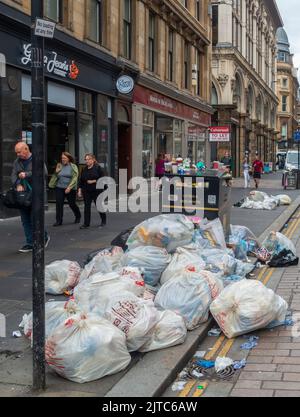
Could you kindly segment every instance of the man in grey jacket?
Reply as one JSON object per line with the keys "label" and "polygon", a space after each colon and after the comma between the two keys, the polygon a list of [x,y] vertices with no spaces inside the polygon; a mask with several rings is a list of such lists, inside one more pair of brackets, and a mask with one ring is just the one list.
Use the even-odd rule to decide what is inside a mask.
{"label": "man in grey jacket", "polygon": [[[14,162],[13,166],[13,170],[11,176],[11,180],[13,185],[17,191],[25,191],[27,185],[32,186],[32,155],[29,148],[27,144],[23,142],[18,142],[15,147],[17,158]],[[32,207],[24,208],[20,209],[21,219],[26,239],[26,244],[18,251],[24,253],[31,252],[33,248],[33,235],[32,212]],[[45,247],[49,245],[50,238],[45,231]]]}

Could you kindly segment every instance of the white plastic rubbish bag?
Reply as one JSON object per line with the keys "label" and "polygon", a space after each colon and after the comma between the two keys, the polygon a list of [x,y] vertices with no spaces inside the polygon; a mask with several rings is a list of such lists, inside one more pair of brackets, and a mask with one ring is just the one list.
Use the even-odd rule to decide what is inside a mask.
{"label": "white plastic rubbish bag", "polygon": [[234,274],[235,272],[237,261],[234,257],[234,253],[218,249],[208,249],[203,251],[202,252],[202,257],[206,263],[206,269],[212,272],[216,273],[220,273],[225,276]]}
{"label": "white plastic rubbish bag", "polygon": [[165,249],[153,246],[141,246],[130,250],[125,254],[123,262],[124,266],[135,267],[139,268],[143,271],[145,283],[154,286],[159,282],[162,273],[166,268],[171,260],[171,257]]}
{"label": "white plastic rubbish bag", "polygon": [[116,247],[109,248],[101,251],[96,255],[94,257],[84,268],[81,274],[80,279],[80,283],[96,273],[103,273],[103,274],[111,272],[121,268],[121,262],[124,255],[122,248],[114,246]]}
{"label": "white plastic rubbish bag", "polygon": [[53,262],[46,266],[45,271],[45,289],[46,293],[56,295],[62,294],[66,291],[73,288],[78,284],[81,272],[81,267],[77,262],[66,260],[62,260]]}
{"label": "white plastic rubbish bag", "polygon": [[206,264],[203,260],[198,251],[192,250],[185,248],[177,248],[175,252],[172,256],[171,262],[169,264],[162,274],[160,281],[161,285],[165,283],[169,280],[176,277],[180,272],[188,266],[194,266],[198,269],[204,269]]}
{"label": "white plastic rubbish bag", "polygon": [[266,288],[261,282],[252,280],[242,280],[231,285],[225,288],[221,294],[214,300],[210,307],[211,312],[221,329],[228,338],[233,338],[246,333],[259,329],[264,328],[274,321],[282,321],[286,316],[288,305],[281,297],[275,294],[273,290]]}
{"label": "white plastic rubbish bag", "polygon": [[105,274],[95,274],[81,283],[75,288],[73,296],[75,300],[82,310],[103,316],[105,311],[105,300],[115,294],[120,294],[125,291],[140,296],[142,291],[143,281],[136,281],[126,274],[122,276],[116,272]]}
{"label": "white plastic rubbish bag", "polygon": [[52,332],[49,336],[46,342],[46,360],[49,366],[57,373],[61,376],[74,382],[83,383],[96,380],[108,375],[114,374],[126,368],[130,362],[131,358],[126,347],[125,335],[105,319],[92,315],[84,315],[82,314],[69,318]]}
{"label": "white plastic rubbish bag", "polygon": [[129,352],[136,351],[142,346],[146,344],[151,339],[154,329],[160,318],[159,312],[155,307],[152,301],[140,299],[135,296],[131,293],[124,291],[121,293],[109,295],[103,301],[105,312],[103,316],[126,335],[126,341]]}
{"label": "white plastic rubbish bag", "polygon": [[292,199],[287,195],[281,194],[283,195],[270,196],[273,198],[277,200],[280,206],[281,205],[290,205],[292,203]]}
{"label": "white plastic rubbish bag", "polygon": [[215,361],[215,369],[217,373],[221,372],[222,371],[233,364],[234,363],[232,359],[227,357],[217,357]]}
{"label": "white plastic rubbish bag", "polygon": [[214,219],[216,220],[209,221],[205,218],[200,224],[200,231],[205,234],[204,235],[211,243],[212,246],[218,247],[218,246],[222,248],[222,249],[226,249],[226,244],[223,226],[219,218]]}
{"label": "white plastic rubbish bag", "polygon": [[268,250],[273,255],[280,253],[283,249],[290,250],[296,257],[296,250],[295,246],[291,240],[282,234],[278,232],[271,232],[267,238],[266,238],[262,244],[262,246]]}
{"label": "white plastic rubbish bag", "polygon": [[[76,303],[72,297],[66,302],[62,301],[56,302],[47,302],[45,305],[45,333],[46,337],[57,327],[62,323],[68,318],[77,314],[80,313],[80,307]],[[32,339],[33,323],[33,314],[31,313],[28,315],[24,315],[22,321],[19,326],[23,328],[24,334],[26,338]]]}
{"label": "white plastic rubbish bag", "polygon": [[191,243],[194,230],[194,223],[184,215],[180,214],[164,214],[146,220],[137,226],[135,228],[127,240],[128,249],[132,249],[142,245],[147,246],[155,246],[167,249],[168,252],[174,252],[177,247],[181,247]]}
{"label": "white plastic rubbish bag", "polygon": [[127,280],[131,280],[134,284],[134,285],[132,292],[138,297],[142,297],[144,296],[145,288],[145,284],[143,276],[143,274],[139,268],[133,267],[123,267],[120,272],[121,279]]}
{"label": "white plastic rubbish bag", "polygon": [[141,352],[147,352],[161,349],[170,347],[184,343],[187,335],[187,329],[185,325],[184,319],[179,315],[172,311],[165,310],[167,311],[159,312],[160,316],[159,322],[156,325],[149,341],[138,350]]}
{"label": "white plastic rubbish bag", "polygon": [[211,291],[208,282],[199,275],[198,273],[187,269],[182,272],[182,275],[168,281],[161,287],[155,299],[155,306],[160,309],[165,310],[170,310],[175,312],[183,317],[188,330],[192,330],[201,324],[208,320],[209,307],[212,301]]}

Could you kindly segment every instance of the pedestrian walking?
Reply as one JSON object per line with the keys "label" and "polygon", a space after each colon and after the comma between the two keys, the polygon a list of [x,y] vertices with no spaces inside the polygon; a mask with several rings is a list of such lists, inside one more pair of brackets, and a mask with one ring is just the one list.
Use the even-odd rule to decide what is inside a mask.
{"label": "pedestrian walking", "polygon": [[246,157],[243,162],[243,171],[245,184],[244,187],[245,189],[250,187],[250,166]]}
{"label": "pedestrian walking", "polygon": [[252,164],[253,172],[253,177],[255,184],[255,188],[258,189],[262,173],[263,173],[263,167],[264,167],[263,163],[260,159],[258,155],[257,153],[255,159]]}
{"label": "pedestrian walking", "polygon": [[56,221],[53,225],[54,227],[61,226],[63,222],[64,204],[65,199],[67,199],[69,206],[73,212],[75,217],[74,223],[80,223],[81,217],[80,210],[76,203],[76,199],[79,173],[78,168],[72,155],[67,152],[63,152],[61,156],[61,162],[57,164],[55,171],[50,180],[49,185],[50,188],[55,188],[56,200]]}
{"label": "pedestrian walking", "polygon": [[229,172],[233,171],[232,170],[232,157],[230,155],[229,151],[226,151],[224,156],[223,157],[220,162],[224,164],[224,166],[228,168]]}
{"label": "pedestrian walking", "polygon": [[155,162],[155,175],[160,179],[164,176],[165,172],[165,166],[164,168],[165,161],[162,153],[159,153]]}
{"label": "pedestrian walking", "polygon": [[[17,192],[22,192],[27,191],[32,189],[32,154],[27,144],[23,142],[18,142],[15,146],[15,150],[17,158],[14,162],[11,177],[11,181],[14,188]],[[32,217],[33,213],[32,208],[32,204],[28,207],[24,207],[20,208],[20,212],[22,224],[26,240],[26,244],[22,246],[19,250],[19,252],[24,253],[32,252],[33,248],[33,221]],[[50,237],[45,230],[45,247],[47,247],[50,241]],[[47,175],[47,170],[45,165],[45,178]]]}
{"label": "pedestrian walking", "polygon": [[[104,176],[104,172],[98,163],[96,159],[95,155],[89,153],[85,155],[86,166],[83,170],[81,174],[79,184],[78,195],[81,199],[82,196],[84,200],[84,223],[79,229],[84,229],[89,228],[91,219],[91,205],[93,201],[97,208],[97,199],[99,195],[102,191],[97,189],[96,187],[98,179]],[[99,212],[101,223],[100,227],[106,226],[106,213]]]}

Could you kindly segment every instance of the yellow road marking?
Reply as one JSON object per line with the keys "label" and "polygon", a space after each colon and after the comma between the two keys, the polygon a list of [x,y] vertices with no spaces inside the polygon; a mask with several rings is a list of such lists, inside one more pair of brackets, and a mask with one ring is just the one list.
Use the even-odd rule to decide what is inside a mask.
{"label": "yellow road marking", "polygon": [[267,275],[266,276],[264,280],[264,281],[261,282],[266,286],[266,285],[269,281],[271,277],[275,270],[274,268],[271,268]]}
{"label": "yellow road marking", "polygon": [[221,346],[224,340],[225,340],[225,336],[223,335],[218,338],[218,339],[215,343],[212,349],[205,355],[205,359],[208,360],[210,360]]}
{"label": "yellow road marking", "polygon": [[284,232],[285,235],[287,236],[290,232],[293,226],[297,220],[297,218],[295,219],[290,223],[288,227]]}
{"label": "yellow road marking", "polygon": [[222,357],[226,357],[226,356],[233,344],[235,340],[236,339],[228,339],[221,351],[219,352],[218,356]]}
{"label": "yellow road marking", "polygon": [[298,219],[297,220],[291,231],[286,236],[290,238],[292,237],[296,230],[299,225],[300,221],[300,218]]}
{"label": "yellow road marking", "polygon": [[194,397],[198,397],[202,396],[204,392],[208,385],[208,382],[203,382],[199,381],[197,385],[203,387],[202,389],[198,388],[197,388],[192,396]]}
{"label": "yellow road marking", "polygon": [[262,268],[262,272],[261,270],[257,277],[257,281],[258,279],[260,281],[262,278],[264,274],[267,270],[267,267],[263,267],[265,268]]}
{"label": "yellow road marking", "polygon": [[194,385],[195,385],[196,381],[192,380],[193,381],[189,381],[184,388],[178,395],[178,397],[187,397]]}

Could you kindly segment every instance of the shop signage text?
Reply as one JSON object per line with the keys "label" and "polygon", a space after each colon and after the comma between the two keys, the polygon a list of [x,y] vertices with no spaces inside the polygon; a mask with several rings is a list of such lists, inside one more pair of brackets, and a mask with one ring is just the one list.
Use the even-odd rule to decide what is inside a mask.
{"label": "shop signage text", "polygon": [[153,91],[140,86],[136,86],[134,92],[134,101],[138,103],[143,104],[157,111],[163,111],[182,118],[190,120],[203,126],[209,126],[211,118],[210,114],[201,111],[169,98]]}
{"label": "shop signage text", "polygon": [[121,76],[117,81],[117,89],[120,93],[124,94],[128,94],[133,91],[134,85],[134,81],[132,78],[132,77],[124,75],[125,76]]}
{"label": "shop signage text", "polygon": [[35,30],[35,35],[37,36],[49,38],[53,38],[56,25],[54,22],[50,22],[50,21],[38,18],[36,19]]}
{"label": "shop signage text", "polygon": [[[64,78],[70,78],[74,80],[78,78],[79,72],[78,66],[76,65],[75,61],[71,61],[67,59],[62,60],[55,51],[51,51],[46,53],[44,57],[44,66],[47,72]],[[23,55],[21,59],[22,64],[26,66],[31,63],[31,44],[23,44]]]}
{"label": "shop signage text", "polygon": [[210,142],[229,142],[230,140],[230,127],[228,126],[214,126],[209,128],[210,132],[209,137]]}

